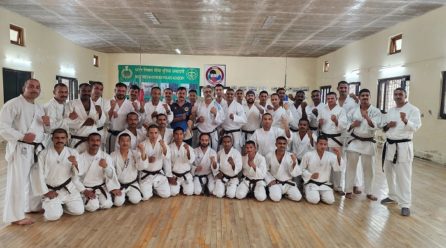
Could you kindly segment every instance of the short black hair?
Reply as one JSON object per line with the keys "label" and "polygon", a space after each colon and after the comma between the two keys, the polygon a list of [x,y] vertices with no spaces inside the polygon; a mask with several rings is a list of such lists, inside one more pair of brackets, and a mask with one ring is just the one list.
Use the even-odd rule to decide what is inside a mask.
{"label": "short black hair", "polygon": [[127,118],[128,120],[129,116],[134,115],[139,116],[136,112],[132,111],[133,112],[129,112],[126,116],[126,120]]}
{"label": "short black hair", "polygon": [[192,93],[198,94],[196,93],[198,92],[194,89],[190,89],[189,92],[189,94]]}
{"label": "short black hair", "polygon": [[232,136],[228,135],[224,135],[222,138],[222,142],[225,138],[229,138],[231,141],[232,143],[233,139],[232,141]]}
{"label": "short black hair", "polygon": [[256,145],[256,143],[254,141],[250,140],[248,140],[245,144],[245,146],[249,144],[250,144],[257,148]]}
{"label": "short black hair", "polygon": [[99,85],[103,86],[103,83],[99,81],[90,81],[89,83],[93,88],[95,85]]}
{"label": "short black hair", "polygon": [[317,139],[317,142],[321,141],[319,140],[324,140],[328,142],[328,140],[327,136],[323,135],[319,135]]}
{"label": "short black hair", "polygon": [[276,142],[280,140],[282,140],[286,142],[288,142],[288,140],[283,136],[279,136],[276,138]]}
{"label": "short black hair", "polygon": [[366,88],[363,88],[365,89],[361,89],[359,92],[359,96],[360,95],[365,92],[370,94],[370,90]]}
{"label": "short black hair", "polygon": [[260,91],[259,95],[264,94],[269,95],[269,93],[265,90],[261,90],[263,91]]}
{"label": "short black hair", "polygon": [[397,91],[403,91],[407,97],[407,92],[404,88],[400,87],[399,87],[395,89],[394,92]]}
{"label": "short black hair", "polygon": [[220,84],[217,84],[213,87],[215,88],[220,87],[224,88],[224,86],[223,85],[219,83]]}
{"label": "short black hair", "polygon": [[155,90],[160,90],[161,91],[160,87],[156,86],[155,86],[151,88],[151,92],[153,92]]}
{"label": "short black hair", "polygon": [[53,88],[53,92],[57,87],[64,87],[68,88],[68,86],[66,84],[62,83],[56,83]]}
{"label": "short black hair", "polygon": [[184,133],[184,129],[181,127],[177,127],[173,130],[173,134],[174,133],[178,131],[182,131],[180,132]]}
{"label": "short black hair", "polygon": [[327,93],[327,96],[332,95],[334,95],[337,99],[337,95],[336,92],[331,92]]}
{"label": "short black hair", "polygon": [[184,87],[179,87],[177,90],[177,92],[183,90],[187,92],[187,89]]}
{"label": "short black hair", "polygon": [[101,137],[101,135],[99,133],[95,132],[91,133],[88,135],[88,140],[92,139],[91,138],[91,137],[98,136],[99,136],[100,139]]}
{"label": "short black hair", "polygon": [[344,81],[339,81],[337,85],[338,87],[342,84],[344,84],[348,85],[348,82]]}
{"label": "short black hair", "polygon": [[57,128],[52,132],[52,136],[53,135],[60,133],[64,133],[68,138],[68,134],[67,130],[66,130],[62,128]]}
{"label": "short black hair", "polygon": [[162,116],[166,117],[166,120],[168,118],[166,114],[162,113],[160,113],[156,116],[156,120],[157,119]]}
{"label": "short black hair", "polygon": [[286,93],[286,89],[282,87],[280,87],[276,90],[276,94],[277,93],[282,90],[284,90]]}
{"label": "short black hair", "polygon": [[125,87],[127,90],[127,85],[121,82],[119,82],[115,84],[115,88],[121,87]]}
{"label": "short black hair", "polygon": [[130,87],[131,90],[138,90],[139,92],[140,88],[139,86],[135,84],[131,84]]}
{"label": "short black hair", "polygon": [[90,87],[91,89],[91,85],[87,83],[82,83],[78,86],[80,90],[81,88],[85,87]]}
{"label": "short black hair", "polygon": [[210,139],[211,137],[209,133],[200,133],[199,138],[200,140],[202,136],[208,136]]}
{"label": "short black hair", "polygon": [[152,124],[148,126],[147,129],[148,130],[152,129],[153,128],[157,129],[158,131],[159,129],[158,125],[154,124]]}
{"label": "short black hair", "polygon": [[131,138],[131,136],[127,133],[121,133],[123,134],[119,134],[118,141],[118,143],[121,139],[121,137],[129,137],[130,140]]}

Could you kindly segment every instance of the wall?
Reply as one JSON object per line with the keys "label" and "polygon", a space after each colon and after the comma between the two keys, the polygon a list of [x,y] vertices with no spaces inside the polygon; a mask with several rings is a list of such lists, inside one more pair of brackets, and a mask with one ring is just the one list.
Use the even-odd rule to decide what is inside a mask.
{"label": "wall", "polygon": [[[40,80],[42,89],[38,102],[46,102],[52,98],[52,90],[56,75],[77,78],[80,83],[92,80],[107,81],[108,55],[80,47],[67,40],[52,30],[27,18],[2,8],[0,8],[0,68],[7,68],[33,72],[33,77]],[[9,37],[9,27],[10,23],[25,28],[25,47],[10,44]],[[93,55],[98,55],[100,60],[100,64],[99,68],[92,65]],[[0,87],[0,106],[3,106],[3,87]],[[61,66],[75,71],[73,72],[61,72]],[[3,82],[3,74],[0,72],[0,82]]]}
{"label": "wall", "polygon": [[[377,87],[378,79],[406,75],[411,76],[409,101],[418,107],[422,114],[423,127],[416,133],[414,140],[415,155],[424,158],[441,163],[446,165],[446,140],[443,132],[446,128],[446,120],[439,119],[441,95],[441,72],[446,70],[446,30],[443,25],[446,21],[446,6],[421,16],[399,24],[342,48],[334,52],[318,58],[316,68],[318,86],[331,84],[335,89],[335,85],[339,80],[356,81],[361,81],[361,87],[370,89],[376,105]],[[387,55],[390,37],[403,33],[402,52],[394,55]],[[324,61],[330,61],[330,72],[322,72]],[[382,71],[382,67],[392,67]],[[359,73],[356,75],[351,73],[355,71]]]}
{"label": "wall", "polygon": [[[226,64],[227,78],[227,85],[231,86],[235,85],[240,86],[259,86],[274,87],[283,86],[285,78],[285,70],[287,73],[287,87],[297,87],[306,86],[310,87],[314,86],[316,73],[315,68],[316,58],[292,58],[248,57],[222,56],[199,56],[177,55],[149,54],[141,54],[141,65],[147,65],[189,67],[200,68],[200,78],[204,79],[204,66],[207,64]],[[110,83],[118,81],[118,65],[131,64],[140,65],[140,54],[110,54],[109,59],[109,75]],[[108,89],[106,94],[112,94],[112,89]],[[204,85],[203,79],[201,84]]]}

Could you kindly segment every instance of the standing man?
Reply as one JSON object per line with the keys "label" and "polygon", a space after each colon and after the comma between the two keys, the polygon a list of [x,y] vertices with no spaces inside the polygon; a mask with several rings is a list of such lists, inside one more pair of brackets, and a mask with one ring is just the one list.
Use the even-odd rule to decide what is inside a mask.
{"label": "standing man", "polygon": [[138,85],[132,84],[129,89],[130,103],[131,101],[133,108],[134,106],[134,112],[138,113],[142,115],[144,114],[144,105],[145,105],[143,101],[140,101],[138,100],[140,89]]}
{"label": "standing man", "polygon": [[316,135],[317,133],[318,127],[318,123],[317,119],[319,114],[325,106],[325,104],[321,102],[320,91],[318,90],[313,90],[311,93],[311,97],[313,104],[307,106],[307,108],[306,112],[308,116],[308,119],[310,123],[310,128]]}
{"label": "standing man", "polygon": [[91,96],[91,85],[84,83],[79,85],[80,99],[75,99],[70,101],[68,111],[65,111],[65,115],[68,116],[68,125],[70,129],[71,133],[71,147],[77,149],[80,154],[87,149],[87,145],[85,143],[90,133],[97,133],[98,127],[104,125],[105,121],[105,116],[101,107],[97,105],[92,101]]}
{"label": "standing man", "polygon": [[286,118],[282,118],[282,126],[284,129],[272,126],[272,116],[269,112],[262,115],[262,127],[256,130],[252,136],[251,136],[250,140],[254,141],[257,145],[258,151],[262,156],[266,156],[269,153],[275,151],[275,146],[271,145],[276,142],[277,137],[282,136],[286,137],[287,139],[291,139],[291,134],[289,128],[288,122]]}
{"label": "standing man", "polygon": [[[179,87],[177,91],[177,101],[173,103],[170,107],[174,117],[173,120],[170,125],[172,129],[176,129],[178,127],[182,128],[185,133],[188,128],[188,123],[187,123],[192,113],[192,104],[186,101],[186,97],[187,91],[185,87]],[[187,140],[184,142],[192,146],[192,140],[191,138]]]}
{"label": "standing man", "polygon": [[263,108],[265,112],[269,110],[272,110],[273,108],[268,102],[268,97],[269,95],[267,91],[263,90],[259,93],[259,105]]}
{"label": "standing man", "polygon": [[115,147],[116,139],[117,135],[123,131],[126,126],[126,122],[127,114],[131,112],[135,112],[135,109],[131,102],[126,98],[127,86],[122,83],[117,83],[115,86],[115,94],[114,99],[110,99],[110,108],[107,110],[109,118],[110,125],[109,125],[107,141],[107,152],[110,153],[114,151]]}
{"label": "standing man", "polygon": [[387,140],[384,146],[383,152],[384,164],[384,171],[386,175],[389,192],[388,197],[381,201],[382,204],[397,203],[401,208],[401,216],[410,216],[411,195],[412,164],[414,155],[412,139],[414,134],[421,126],[421,119],[419,109],[407,101],[407,92],[402,88],[397,88],[394,92],[394,100],[397,107],[390,108],[384,119],[385,124],[384,129]]}
{"label": "standing man", "polygon": [[244,93],[242,89],[237,89],[236,92],[236,101],[241,105],[245,104],[244,103],[244,96],[243,92]]}
{"label": "standing man", "polygon": [[306,198],[309,203],[316,204],[321,201],[327,204],[333,204],[335,200],[332,187],[331,177],[332,171],[341,171],[345,165],[341,153],[340,148],[334,148],[332,149],[334,153],[327,151],[328,143],[328,139],[324,136],[319,136],[316,145],[316,149],[305,154],[302,160],[303,178]]}
{"label": "standing man", "polygon": [[49,126],[49,117],[45,117],[44,107],[34,102],[41,93],[40,82],[36,79],[29,79],[25,83],[22,89],[22,94],[6,102],[0,112],[0,135],[8,142],[6,147],[5,158],[7,165],[7,171],[3,222],[8,223],[26,225],[35,223],[31,218],[26,218],[25,213],[32,212],[40,210],[41,197],[32,195],[29,176],[31,167],[36,161],[38,151],[43,149],[42,143],[44,139],[44,125]]}
{"label": "standing man", "polygon": [[164,97],[163,102],[167,104],[169,106],[174,103],[173,98],[173,92],[171,88],[165,88],[163,92]]}
{"label": "standing man", "polygon": [[225,99],[225,95],[224,88],[222,84],[218,84],[214,87],[215,93],[215,101],[222,106],[222,107],[226,112],[227,107],[227,103]]}
{"label": "standing man", "polygon": [[234,148],[240,152],[242,147],[241,133],[241,129],[240,129],[242,125],[246,124],[247,120],[243,107],[238,102],[234,101],[234,90],[230,88],[226,91],[227,110],[225,113],[225,117],[224,121],[221,126],[222,127],[222,131],[220,136],[226,135],[230,135],[232,137],[233,143]]}
{"label": "standing man", "polygon": [[375,201],[378,199],[372,194],[374,175],[374,159],[376,151],[376,142],[374,139],[376,131],[379,129],[382,121],[380,110],[370,104],[370,91],[367,89],[362,89],[359,93],[360,101],[360,105],[351,111],[348,118],[351,123],[348,131],[350,132],[351,138],[346,142],[347,148],[346,147],[347,164],[345,185],[346,197],[347,198],[351,199],[354,188],[355,177],[357,174],[357,167],[360,156],[361,158],[362,170],[364,173],[364,188],[368,199]]}
{"label": "standing man", "polygon": [[288,103],[284,104],[281,107],[280,103],[280,99],[278,94],[274,93],[271,96],[271,102],[273,109],[267,111],[273,116],[273,121],[272,125],[275,127],[279,127],[280,129],[281,125],[282,119],[286,119],[288,122],[288,124],[293,117],[291,113],[288,108]]}
{"label": "standing man", "polygon": [[[320,135],[323,135],[328,138],[328,149],[336,148],[340,148],[342,154],[343,141],[341,135],[347,128],[347,118],[344,109],[337,105],[337,96],[335,92],[331,92],[327,94],[327,104],[318,115],[318,119],[320,131]],[[339,193],[341,195],[345,195],[342,188],[343,184],[342,181],[343,171],[335,171],[332,174],[334,191]]]}
{"label": "standing man", "polygon": [[210,135],[210,145],[212,149],[217,150],[218,146],[219,137],[218,136],[217,129],[224,120],[224,111],[221,105],[217,101],[213,100],[212,95],[212,89],[210,86],[206,86],[203,90],[204,96],[204,101],[197,104],[196,113],[192,114],[197,118],[195,122],[198,129],[199,133],[206,133]]}
{"label": "standing man", "polygon": [[242,132],[242,144],[245,144],[251,137],[258,128],[260,128],[261,120],[262,120],[262,116],[265,111],[263,107],[262,107],[257,103],[255,103],[255,95],[254,91],[251,91],[251,90],[246,92],[246,104],[243,105],[243,109],[244,109],[247,121],[241,128]]}
{"label": "standing man", "polygon": [[153,87],[151,90],[151,97],[150,101],[146,102],[144,107],[145,111],[145,119],[144,124],[147,126],[156,122],[156,116],[161,113],[166,114],[168,117],[168,124],[172,122],[173,118],[173,115],[170,108],[168,104],[161,101],[160,102],[161,93],[161,89],[158,87]]}
{"label": "standing man", "polygon": [[48,103],[44,105],[45,113],[49,116],[50,120],[50,127],[47,133],[52,133],[56,129],[60,128],[64,129],[68,131],[69,129],[68,125],[68,121],[65,117],[66,106],[66,102],[68,97],[68,87],[62,83],[58,83],[54,85],[53,91],[54,97]]}
{"label": "standing man", "polygon": [[97,132],[101,135],[102,143],[101,149],[105,151],[106,145],[107,136],[106,127],[107,127],[109,123],[106,108],[107,110],[107,101],[102,97],[103,91],[103,83],[98,81],[94,81],[90,83],[90,84],[92,88],[91,98],[95,105],[100,107],[103,113],[104,117],[104,123],[102,123],[102,125],[97,127]]}
{"label": "standing man", "polygon": [[291,116],[292,114],[292,119],[290,119],[290,130],[293,132],[298,132],[299,127],[298,129],[299,120],[303,118],[307,119],[306,109],[307,103],[303,100],[305,100],[305,92],[300,90],[301,91],[297,91],[295,95],[293,104],[291,104],[290,108]]}

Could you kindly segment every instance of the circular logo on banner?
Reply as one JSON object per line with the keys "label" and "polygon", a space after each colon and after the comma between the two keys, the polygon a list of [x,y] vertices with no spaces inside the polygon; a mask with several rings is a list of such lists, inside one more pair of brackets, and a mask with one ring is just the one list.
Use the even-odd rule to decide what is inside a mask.
{"label": "circular logo on banner", "polygon": [[191,80],[195,80],[198,76],[197,72],[194,70],[187,70],[186,74],[188,79]]}
{"label": "circular logo on banner", "polygon": [[121,71],[121,76],[126,79],[130,79],[132,76],[133,75],[132,70],[129,69],[128,66],[124,66],[126,67]]}
{"label": "circular logo on banner", "polygon": [[216,85],[223,82],[223,81],[225,77],[224,71],[218,66],[213,66],[207,69],[205,76],[206,76],[206,79],[209,84]]}

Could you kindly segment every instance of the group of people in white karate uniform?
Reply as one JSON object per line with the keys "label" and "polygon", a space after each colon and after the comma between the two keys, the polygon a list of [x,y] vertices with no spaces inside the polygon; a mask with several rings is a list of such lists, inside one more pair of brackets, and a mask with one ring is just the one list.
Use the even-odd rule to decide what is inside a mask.
{"label": "group of people in white karate uniform", "polygon": [[[139,99],[139,87],[116,83],[113,97],[109,100],[102,99],[103,83],[79,84],[79,99],[67,101],[68,89],[65,84],[55,84],[53,92],[54,98],[43,106],[35,102],[40,93],[40,82],[34,78],[25,82],[22,94],[6,103],[0,111],[0,134],[6,141],[7,181],[4,214],[4,222],[22,225],[34,223],[24,214],[44,210],[46,220],[58,220],[64,212],[74,215],[119,206],[129,202],[133,204],[148,200],[155,195],[164,198],[177,195],[181,192],[185,195],[205,195],[242,199],[250,196],[262,202],[269,197],[274,202],[280,201],[284,196],[293,201],[300,201],[303,194],[309,203],[335,203],[334,191],[352,199],[364,180],[364,189],[369,200],[378,200],[373,194],[374,162],[376,151],[375,132],[381,128],[386,132],[387,140],[384,153],[384,170],[388,179],[389,197],[382,200],[382,204],[397,203],[401,206],[403,215],[408,216],[411,199],[411,165],[413,158],[412,134],[421,126],[419,110],[408,102],[406,91],[400,87],[394,91],[395,106],[382,116],[380,110],[370,104],[370,90],[362,89],[357,96],[348,93],[348,84],[342,80],[338,85],[339,98],[335,92],[327,93],[325,105],[318,90],[311,91],[312,104],[306,104],[304,90],[289,96],[293,101],[288,102],[285,89],[281,88],[269,96],[267,91],[260,92],[257,100],[254,91],[226,89],[221,85],[213,87],[207,86],[202,89],[203,99],[199,101],[196,91],[181,87],[176,90],[177,100],[173,101],[171,89],[165,89],[161,101],[161,89],[155,86],[151,89],[149,102]],[[345,188],[342,180],[345,172]]]}

